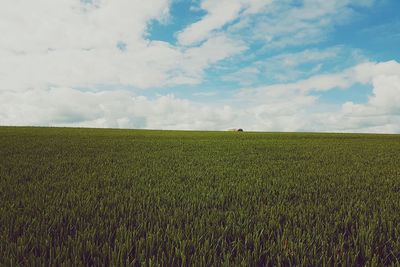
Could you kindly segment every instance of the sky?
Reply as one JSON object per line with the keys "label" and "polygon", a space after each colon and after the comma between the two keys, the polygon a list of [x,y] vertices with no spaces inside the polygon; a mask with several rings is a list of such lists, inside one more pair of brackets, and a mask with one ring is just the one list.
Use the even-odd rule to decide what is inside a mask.
{"label": "sky", "polygon": [[0,125],[91,127],[197,130],[224,130],[232,128],[242,128],[246,131],[400,133],[400,0],[132,0],[0,0]]}

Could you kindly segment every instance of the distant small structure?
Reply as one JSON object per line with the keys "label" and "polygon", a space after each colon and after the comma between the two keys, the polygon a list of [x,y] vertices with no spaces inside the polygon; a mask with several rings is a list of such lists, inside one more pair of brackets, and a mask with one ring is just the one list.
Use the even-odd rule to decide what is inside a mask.
{"label": "distant small structure", "polygon": [[243,132],[243,129],[241,128],[232,128],[234,129],[229,129],[229,131],[242,132]]}

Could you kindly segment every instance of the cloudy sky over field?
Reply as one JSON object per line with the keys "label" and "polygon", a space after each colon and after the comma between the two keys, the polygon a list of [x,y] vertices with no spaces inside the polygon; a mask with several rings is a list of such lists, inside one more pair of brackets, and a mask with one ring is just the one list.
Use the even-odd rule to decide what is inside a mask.
{"label": "cloudy sky over field", "polygon": [[217,130],[238,127],[248,130],[271,131],[319,131],[400,133],[400,1],[394,0],[148,0],[16,0],[12,1],[0,0],[0,125],[78,126],[171,129],[198,129]]}

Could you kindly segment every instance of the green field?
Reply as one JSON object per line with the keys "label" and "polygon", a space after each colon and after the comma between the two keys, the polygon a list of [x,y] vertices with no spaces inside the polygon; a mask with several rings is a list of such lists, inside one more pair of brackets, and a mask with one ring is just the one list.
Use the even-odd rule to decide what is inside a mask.
{"label": "green field", "polygon": [[202,132],[50,128],[26,128],[0,127],[0,266],[71,265],[88,265],[183,266],[187,265],[260,266],[295,265],[314,266],[328,264],[357,265],[400,264],[400,135],[322,134],[298,133]]}

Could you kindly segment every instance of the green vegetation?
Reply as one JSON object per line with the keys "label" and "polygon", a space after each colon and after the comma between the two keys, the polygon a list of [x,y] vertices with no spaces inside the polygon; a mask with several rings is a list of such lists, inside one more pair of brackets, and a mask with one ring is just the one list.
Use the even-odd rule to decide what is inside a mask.
{"label": "green vegetation", "polygon": [[143,266],[166,265],[173,266],[190,265],[259,266],[296,265],[312,266],[328,264],[357,265],[400,264],[400,135],[388,135],[281,133],[193,132],[163,131],[1,127],[0,132],[0,266],[71,265],[130,265]]}

